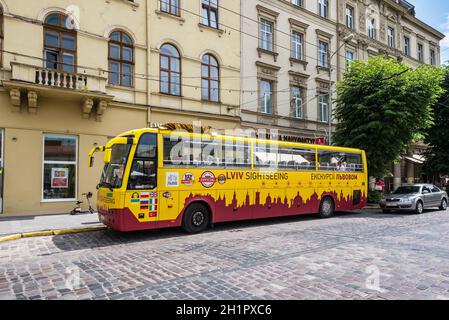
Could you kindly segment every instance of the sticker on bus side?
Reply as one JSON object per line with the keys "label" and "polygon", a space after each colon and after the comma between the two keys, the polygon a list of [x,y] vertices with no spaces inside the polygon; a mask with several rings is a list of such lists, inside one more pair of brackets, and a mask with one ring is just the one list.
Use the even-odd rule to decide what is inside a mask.
{"label": "sticker on bus side", "polygon": [[195,178],[193,174],[191,173],[185,173],[181,181],[182,184],[188,186],[192,186],[194,182]]}
{"label": "sticker on bus side", "polygon": [[200,178],[199,181],[205,188],[210,188],[214,185],[217,180],[215,176],[212,172],[208,171],[207,171],[203,173]]}
{"label": "sticker on bus side", "polygon": [[167,172],[166,175],[166,186],[169,187],[179,187],[179,173],[177,172]]}

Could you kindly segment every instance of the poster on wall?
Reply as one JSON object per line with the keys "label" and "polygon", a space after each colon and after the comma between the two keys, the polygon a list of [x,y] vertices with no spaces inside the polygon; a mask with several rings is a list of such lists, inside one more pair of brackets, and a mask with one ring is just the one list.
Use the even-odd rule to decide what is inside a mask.
{"label": "poster on wall", "polygon": [[69,169],[67,168],[52,168],[51,175],[51,188],[68,188],[69,173]]}

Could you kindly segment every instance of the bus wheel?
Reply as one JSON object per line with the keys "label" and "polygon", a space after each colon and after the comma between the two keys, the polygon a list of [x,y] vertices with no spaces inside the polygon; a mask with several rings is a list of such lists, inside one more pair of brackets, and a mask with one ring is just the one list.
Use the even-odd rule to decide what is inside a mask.
{"label": "bus wheel", "polygon": [[322,200],[320,205],[319,214],[321,218],[329,218],[333,216],[334,214],[334,202],[332,198],[328,196]]}
{"label": "bus wheel", "polygon": [[210,221],[210,213],[208,208],[202,204],[198,203],[194,203],[187,208],[183,220],[183,227],[185,231],[191,234],[199,233],[207,229],[209,225]]}

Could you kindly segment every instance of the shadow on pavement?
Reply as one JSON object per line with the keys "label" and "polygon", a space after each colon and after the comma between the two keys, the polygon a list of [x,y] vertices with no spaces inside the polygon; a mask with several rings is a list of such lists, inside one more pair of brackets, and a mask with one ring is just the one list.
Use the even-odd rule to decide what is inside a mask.
{"label": "shadow on pavement", "polygon": [[[84,233],[57,235],[53,236],[53,243],[61,250],[66,251],[70,251],[105,247],[113,245],[117,245],[151,241],[182,237],[191,237],[196,235],[190,235],[186,233],[180,228],[171,228],[169,229],[149,230],[124,233],[108,229],[108,230],[99,231]],[[281,225],[295,222],[321,220],[317,215],[302,215],[298,216],[293,216],[234,222],[230,222],[215,224],[213,228],[201,233],[206,234],[220,232],[240,232],[246,229],[264,226]],[[362,213],[353,212],[351,213],[337,213],[336,218],[342,216],[353,217]]]}
{"label": "shadow on pavement", "polygon": [[[192,237],[197,235],[190,235],[186,233],[180,228],[171,228],[167,229],[152,230],[123,233],[112,230],[107,230],[84,233],[59,235],[53,236],[53,242],[60,250],[69,251],[106,247],[113,245],[117,245],[144,242],[183,237]],[[300,216],[294,216],[245,221],[221,223],[214,225],[214,228],[206,231],[202,234],[208,234],[220,232],[240,232],[246,229],[268,226],[279,225],[297,222],[314,221],[322,220],[316,215],[302,215]],[[403,219],[416,214],[408,212],[394,212],[386,214],[379,210],[363,210],[365,211],[341,212],[337,213],[333,219],[352,219],[356,218],[373,219]],[[429,212],[434,212],[439,210],[426,210],[423,215]]]}

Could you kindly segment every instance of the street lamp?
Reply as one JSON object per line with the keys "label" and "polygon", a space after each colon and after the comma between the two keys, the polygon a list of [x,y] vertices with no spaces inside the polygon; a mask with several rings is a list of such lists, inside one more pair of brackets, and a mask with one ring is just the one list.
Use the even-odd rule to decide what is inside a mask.
{"label": "street lamp", "polygon": [[328,117],[329,123],[328,138],[328,142],[330,146],[332,143],[332,114],[333,110],[332,93],[332,59],[348,41],[350,41],[354,38],[354,34],[352,33],[343,38],[343,42],[333,54],[329,56],[329,81],[328,96],[329,102],[328,100],[329,110]]}

